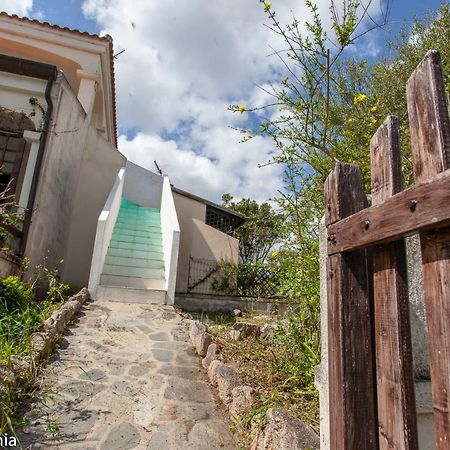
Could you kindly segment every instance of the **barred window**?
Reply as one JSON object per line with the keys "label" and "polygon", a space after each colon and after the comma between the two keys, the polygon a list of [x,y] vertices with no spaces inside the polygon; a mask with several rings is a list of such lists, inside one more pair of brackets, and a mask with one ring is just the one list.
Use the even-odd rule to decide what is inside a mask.
{"label": "barred window", "polygon": [[227,234],[231,234],[236,226],[236,220],[233,221],[234,217],[214,208],[207,206],[205,223],[210,226],[215,228]]}

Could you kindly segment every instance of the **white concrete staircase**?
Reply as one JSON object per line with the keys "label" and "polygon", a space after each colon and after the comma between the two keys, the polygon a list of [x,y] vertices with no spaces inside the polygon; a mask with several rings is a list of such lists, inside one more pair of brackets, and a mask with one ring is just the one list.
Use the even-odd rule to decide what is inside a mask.
{"label": "white concrete staircase", "polygon": [[166,299],[164,258],[162,244],[161,220],[159,209],[144,207],[122,197],[120,207],[106,255],[97,291],[97,298],[130,302],[159,303],[164,304]]}

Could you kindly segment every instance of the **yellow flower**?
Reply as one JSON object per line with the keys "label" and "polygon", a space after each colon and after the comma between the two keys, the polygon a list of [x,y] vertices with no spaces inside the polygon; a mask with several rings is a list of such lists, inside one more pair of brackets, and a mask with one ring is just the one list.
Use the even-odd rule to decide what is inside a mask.
{"label": "yellow flower", "polygon": [[367,99],[367,96],[364,94],[357,94],[354,98],[353,102],[354,102],[355,106],[356,105],[363,102]]}
{"label": "yellow flower", "polygon": [[349,118],[348,121],[349,124],[353,123],[354,118],[353,120],[353,118]]}
{"label": "yellow flower", "polygon": [[377,119],[373,118],[371,120],[371,125],[373,125],[377,124]]}
{"label": "yellow flower", "polygon": [[266,11],[266,12],[271,8],[272,4],[272,2],[263,2],[264,7],[264,11]]}
{"label": "yellow flower", "polygon": [[377,107],[375,106],[374,106],[369,110],[372,112],[376,112],[377,111]]}
{"label": "yellow flower", "polygon": [[238,110],[242,115],[246,110],[246,109],[244,105],[240,105],[238,106]]}
{"label": "yellow flower", "polygon": [[278,252],[277,251],[273,251],[270,256],[272,257],[270,258],[276,258],[278,256]]}

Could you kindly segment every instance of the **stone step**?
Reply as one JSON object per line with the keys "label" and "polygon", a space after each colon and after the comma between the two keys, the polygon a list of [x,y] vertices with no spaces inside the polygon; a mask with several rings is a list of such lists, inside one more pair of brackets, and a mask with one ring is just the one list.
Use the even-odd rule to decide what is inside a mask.
{"label": "stone step", "polygon": [[95,299],[98,300],[104,300],[131,303],[156,304],[165,304],[166,291],[154,289],[146,289],[117,286],[111,286],[99,285],[97,289]]}
{"label": "stone step", "polygon": [[163,268],[153,268],[129,267],[118,265],[113,265],[105,263],[103,269],[102,275],[113,275],[129,277],[138,277],[156,279],[164,279],[165,273]]}
{"label": "stone step", "polygon": [[105,260],[105,265],[110,265],[141,268],[164,269],[164,261],[161,259],[139,258],[137,257],[115,256],[109,255],[107,253]]}
{"label": "stone step", "polygon": [[114,287],[124,287],[145,289],[158,290],[165,290],[165,283],[166,283],[164,279],[155,279],[139,277],[128,276],[108,275],[102,274],[100,278],[100,285]]}

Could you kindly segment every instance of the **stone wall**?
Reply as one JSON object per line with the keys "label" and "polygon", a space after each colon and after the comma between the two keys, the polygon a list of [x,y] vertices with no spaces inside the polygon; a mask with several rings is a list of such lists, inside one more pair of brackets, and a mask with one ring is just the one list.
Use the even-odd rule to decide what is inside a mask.
{"label": "stone wall", "polygon": [[234,309],[238,309],[245,312],[258,311],[262,312],[266,311],[270,312],[276,308],[281,312],[285,311],[288,307],[296,306],[289,302],[280,300],[241,297],[199,294],[187,294],[177,293],[175,297],[175,304],[190,312],[198,311],[220,313],[229,313]]}
{"label": "stone wall", "polygon": [[[434,429],[429,366],[429,355],[423,293],[423,284],[421,264],[420,242],[417,235],[406,239],[408,275],[408,285],[410,309],[411,334],[413,350],[413,359],[415,383],[416,404],[419,438],[419,449],[424,450],[434,450]],[[320,230],[320,271],[321,281],[320,285],[321,297],[321,363],[316,369],[316,385],[319,391],[320,401],[320,431],[321,450],[330,450],[329,429],[328,372],[328,336],[327,315],[326,262],[327,249],[326,228],[322,219]]]}
{"label": "stone wall", "polygon": [[[210,383],[217,388],[218,397],[222,401],[235,425],[238,436],[243,430],[240,424],[241,415],[251,408],[258,406],[258,392],[250,386],[243,385],[239,372],[236,368],[221,361],[218,346],[213,342],[213,338],[206,325],[199,321],[191,321],[189,332],[191,341],[198,355],[202,357],[202,366],[206,370]],[[250,450],[311,450],[319,448],[319,438],[310,428],[283,409],[279,408],[269,408],[266,413],[262,425],[256,422],[252,423],[250,435]],[[254,324],[247,324],[252,327],[259,327]]]}
{"label": "stone wall", "polygon": [[7,249],[0,249],[0,277],[6,277],[12,275],[21,275],[21,260],[13,254]]}

